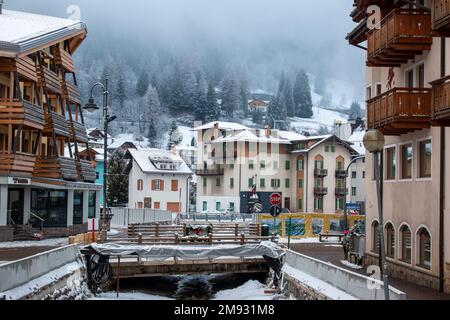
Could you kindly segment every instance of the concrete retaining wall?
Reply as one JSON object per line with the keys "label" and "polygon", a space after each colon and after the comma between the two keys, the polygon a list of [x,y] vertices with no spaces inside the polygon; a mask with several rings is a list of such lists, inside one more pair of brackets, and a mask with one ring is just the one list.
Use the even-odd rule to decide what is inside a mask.
{"label": "concrete retaining wall", "polygon": [[[359,299],[366,300],[384,300],[384,287],[382,281],[381,281],[353,272],[347,270],[325,262],[288,250],[284,259],[284,263],[286,263],[290,266],[323,281],[328,283],[341,290]],[[406,298],[406,294],[390,286],[390,300],[403,300]],[[368,284],[370,285],[379,284],[378,289],[369,289]]]}
{"label": "concrete retaining wall", "polygon": [[70,245],[64,247],[52,250],[19,260],[5,264],[0,266],[0,292],[2,292],[15,288],[65,265],[76,261],[79,257],[79,251],[77,245]]}

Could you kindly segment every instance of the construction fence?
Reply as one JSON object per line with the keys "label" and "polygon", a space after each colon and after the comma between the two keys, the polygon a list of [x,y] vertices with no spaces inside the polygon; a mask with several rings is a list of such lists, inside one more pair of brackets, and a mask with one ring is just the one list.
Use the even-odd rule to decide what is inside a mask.
{"label": "construction fence", "polygon": [[153,209],[138,209],[132,208],[120,207],[118,208],[111,208],[112,217],[111,222],[111,226],[121,226],[126,227],[130,224],[160,223],[172,223],[177,215],[171,212],[163,210]]}

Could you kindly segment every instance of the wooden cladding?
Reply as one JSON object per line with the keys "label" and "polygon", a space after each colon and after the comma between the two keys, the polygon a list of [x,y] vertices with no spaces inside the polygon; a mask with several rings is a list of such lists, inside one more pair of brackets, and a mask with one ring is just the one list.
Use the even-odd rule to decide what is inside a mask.
{"label": "wooden cladding", "polygon": [[86,182],[95,182],[96,178],[96,172],[91,162],[86,160],[80,160],[77,164],[78,173],[82,179]]}
{"label": "wooden cladding", "polygon": [[0,124],[15,124],[26,125],[26,126],[41,130],[43,129],[45,124],[45,120],[44,113],[42,107],[34,105],[28,101],[16,99],[0,99]]}
{"label": "wooden cladding", "polygon": [[62,94],[63,98],[67,100],[68,104],[69,103],[81,104],[81,100],[80,93],[76,85],[69,83],[66,81],[62,81]]}
{"label": "wooden cladding", "polygon": [[369,32],[367,36],[368,44],[368,53],[367,66],[399,66],[426,50],[430,50],[432,45],[431,22],[431,13],[425,10],[409,9],[395,9],[382,20],[380,29],[374,29]]}
{"label": "wooden cladding", "polygon": [[38,81],[36,70],[36,66],[35,61],[28,57],[21,57],[23,58],[18,58],[16,61],[16,68],[19,75],[24,77],[34,82]]}
{"label": "wooden cladding", "polygon": [[45,114],[45,121],[44,134],[47,136],[51,136],[53,132],[53,130],[56,135],[58,135],[66,137],[70,137],[68,122],[64,116],[52,111],[49,115],[47,111]]}
{"label": "wooden cladding", "polygon": [[60,79],[56,73],[44,67],[40,68],[37,68],[37,72],[39,81],[39,86],[44,87],[49,90],[57,94],[62,94],[62,90],[61,83]]}
{"label": "wooden cladding", "polygon": [[450,0],[433,0],[432,15],[433,31],[437,32],[439,35],[446,36],[450,36]]}
{"label": "wooden cladding", "polygon": [[30,177],[32,176],[35,164],[36,156],[32,155],[20,153],[16,153],[0,152],[0,174],[6,175],[11,174]]}
{"label": "wooden cladding", "polygon": [[37,158],[35,166],[33,175],[36,177],[50,178],[57,179],[61,179],[74,181],[78,181],[78,173],[76,163],[74,159],[61,157],[47,156],[41,156]]}
{"label": "wooden cladding", "polygon": [[396,88],[387,92],[372,99],[368,100],[367,104],[368,124],[368,129],[378,129],[386,135],[398,135],[429,127],[431,120],[431,89]]}
{"label": "wooden cladding", "polygon": [[73,140],[75,141],[75,140],[80,142],[87,143],[88,142],[88,138],[86,129],[85,125],[74,121],[73,121],[69,124],[70,130],[70,132]]}
{"label": "wooden cladding", "polygon": [[448,122],[450,119],[450,75],[433,83],[432,96],[432,120],[436,121],[444,120]]}
{"label": "wooden cladding", "polygon": [[76,72],[75,71],[75,65],[72,57],[69,52],[59,47],[57,47],[55,51],[55,63],[63,67],[65,71],[72,73]]}

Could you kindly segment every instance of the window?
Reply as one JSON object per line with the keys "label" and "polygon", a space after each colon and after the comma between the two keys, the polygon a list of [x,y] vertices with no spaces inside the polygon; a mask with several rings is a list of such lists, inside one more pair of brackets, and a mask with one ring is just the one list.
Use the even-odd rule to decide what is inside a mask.
{"label": "window", "polygon": [[271,182],[271,187],[274,188],[280,188],[281,184],[281,180],[279,179],[272,179]]}
{"label": "window", "polygon": [[220,187],[221,185],[221,178],[220,177],[216,177],[216,187]]}
{"label": "window", "polygon": [[414,86],[414,69],[412,69],[408,71],[407,70],[405,79],[406,83],[406,87],[411,88],[415,87]]}
{"label": "window", "polygon": [[395,180],[396,176],[396,160],[395,147],[393,147],[385,150],[386,160],[386,180]]}
{"label": "window", "polygon": [[357,194],[357,188],[356,187],[352,187],[352,196],[356,196]]}
{"label": "window", "polygon": [[260,188],[265,188],[265,180],[266,179],[262,178],[260,180]]}
{"label": "window", "polygon": [[364,170],[362,173],[362,178],[365,179],[366,173]]}
{"label": "window", "polygon": [[298,199],[298,209],[301,210],[303,209],[303,199]]}
{"label": "window", "polygon": [[154,205],[155,210],[156,209],[160,209],[161,207],[160,202],[155,202]]}
{"label": "window", "polygon": [[404,225],[401,229],[400,231],[401,239],[401,258],[400,258],[403,262],[410,263],[411,263],[412,245],[412,241],[411,232],[408,226]]}
{"label": "window", "polygon": [[419,143],[419,177],[422,178],[430,178],[431,176],[431,162],[432,144],[431,140],[427,140]]}
{"label": "window", "polygon": [[315,160],[315,169],[323,169],[323,160]]}
{"label": "window", "polygon": [[233,189],[234,187],[234,178],[230,178],[230,189]]}
{"label": "window", "polygon": [[422,64],[417,67],[417,87],[420,88],[424,88],[425,86],[425,66],[426,65]]}
{"label": "window", "polygon": [[325,152],[328,152],[326,153],[330,152],[330,148],[327,144],[325,147]]}
{"label": "window", "polygon": [[250,170],[254,169],[254,161],[253,160],[249,160],[249,168]]}
{"label": "window", "polygon": [[285,179],[285,188],[290,188],[290,179]]}
{"label": "window", "polygon": [[263,160],[261,160],[260,164],[260,168],[263,169],[267,168],[266,167],[265,161]]}
{"label": "window", "polygon": [[274,170],[278,170],[279,169],[279,165],[278,161],[274,161],[273,164],[273,168]]}
{"label": "window", "polygon": [[152,180],[152,190],[157,191],[164,191],[164,180],[158,179],[154,179],[156,180]]}
{"label": "window", "polygon": [[220,210],[221,208],[221,202],[216,202],[216,210]]}
{"label": "window", "polygon": [[379,82],[379,84],[376,84],[376,94],[377,96],[381,95],[382,91],[382,86]]}
{"label": "window", "polygon": [[143,189],[143,180],[141,179],[140,178],[137,182],[137,189],[138,191],[142,191]]}
{"label": "window", "polygon": [[79,225],[83,224],[83,192],[81,191],[74,191],[73,204],[73,224],[75,225]]}
{"label": "window", "polygon": [[235,212],[235,203],[234,202],[230,202],[229,208],[231,212]]}
{"label": "window", "polygon": [[429,233],[426,228],[421,228],[418,234],[419,238],[419,265],[426,268],[431,268],[431,237]]}
{"label": "window", "polygon": [[285,170],[290,170],[290,166],[291,162],[289,161],[285,161]]}
{"label": "window", "polygon": [[352,179],[356,179],[357,177],[357,172],[356,171],[352,171]]}
{"label": "window", "polygon": [[337,163],[337,169],[339,170],[343,170],[343,163],[340,159]]}
{"label": "window", "polygon": [[389,222],[386,226],[386,255],[391,258],[395,258],[395,230],[392,224],[390,223]]}
{"label": "window", "polygon": [[297,163],[297,171],[304,171],[304,160],[302,159],[303,160],[298,160]]}
{"label": "window", "polygon": [[203,187],[207,187],[207,178],[203,178]]}
{"label": "window", "polygon": [[370,86],[366,88],[366,96],[367,100],[371,99],[372,97],[372,90],[370,89],[372,89]]}
{"label": "window", "polygon": [[412,166],[413,152],[413,148],[412,144],[401,145],[401,166],[402,164],[401,171],[402,169],[401,175],[402,179],[411,179],[412,177]]}
{"label": "window", "polygon": [[171,183],[171,191],[178,191],[178,180],[172,180]]}
{"label": "window", "polygon": [[314,209],[317,210],[323,210],[323,197],[316,197],[314,200]]}
{"label": "window", "polygon": [[248,186],[249,188],[253,188],[254,184],[254,178],[249,178],[248,181]]}
{"label": "window", "polygon": [[333,145],[331,146],[330,147],[330,151],[333,153],[335,153],[335,146]]}
{"label": "window", "polygon": [[323,184],[322,179],[316,179],[315,183],[316,187],[317,188],[321,188]]}
{"label": "window", "polygon": [[207,209],[207,202],[205,201],[203,201],[202,205],[203,211],[206,211]]}
{"label": "window", "polygon": [[337,198],[336,199],[336,210],[343,210],[344,208],[344,198],[339,198],[341,197]]}
{"label": "window", "polygon": [[303,179],[300,179],[299,182],[299,188],[302,189],[303,187]]}
{"label": "window", "polygon": [[379,253],[380,246],[379,227],[379,223],[376,221],[374,221],[372,225],[372,251],[376,253]]}
{"label": "window", "polygon": [[90,191],[89,193],[89,197],[88,202],[89,203],[88,216],[89,219],[95,218],[96,210],[96,192],[94,191],[95,192]]}

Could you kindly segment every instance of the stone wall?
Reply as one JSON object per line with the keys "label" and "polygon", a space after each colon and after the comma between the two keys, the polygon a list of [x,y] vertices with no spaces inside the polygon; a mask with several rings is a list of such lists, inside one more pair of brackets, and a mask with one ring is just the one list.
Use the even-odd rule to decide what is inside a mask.
{"label": "stone wall", "polygon": [[0,242],[14,241],[14,228],[8,227],[0,226]]}
{"label": "stone wall", "polygon": [[[399,263],[393,262],[388,260],[388,272],[389,276],[400,279],[422,286],[428,287],[439,291],[439,277],[416,269],[410,266],[406,266]],[[366,254],[365,262],[367,266],[372,265],[379,265],[379,257]]]}
{"label": "stone wall", "polygon": [[328,297],[322,294],[316,290],[303,283],[292,277],[286,274],[283,275],[286,286],[285,288],[287,292],[297,300],[329,300]]}

